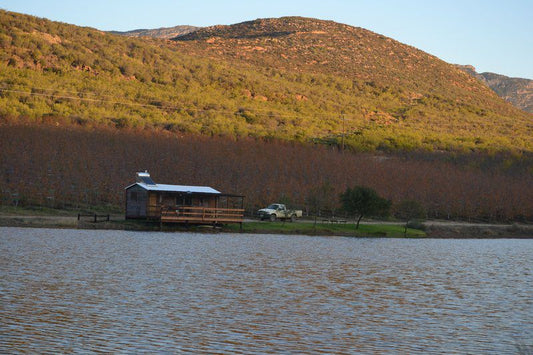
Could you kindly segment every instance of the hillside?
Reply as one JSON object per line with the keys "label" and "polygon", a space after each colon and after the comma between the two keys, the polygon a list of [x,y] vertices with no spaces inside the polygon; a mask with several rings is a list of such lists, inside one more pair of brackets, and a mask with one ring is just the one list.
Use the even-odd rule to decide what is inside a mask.
{"label": "hillside", "polygon": [[454,67],[420,50],[364,29],[327,21],[297,17],[286,17],[277,19],[261,19],[228,26],[216,26],[200,29],[174,39],[193,53],[251,63],[256,65],[299,72],[321,73],[365,82],[372,82],[376,87],[391,88],[401,87],[415,97],[424,94],[446,95],[465,103],[484,97],[484,102],[478,102],[505,109],[490,90],[476,82]]}
{"label": "hillside", "polygon": [[420,149],[435,150],[510,150],[533,151],[533,116],[514,108],[477,80],[451,65],[414,48],[366,30],[328,21],[300,18],[263,19],[234,25],[205,28],[178,37],[173,41],[149,38],[131,38],[19,14],[0,11],[0,118],[10,122],[41,122],[165,130],[179,134],[190,133],[236,137],[259,137],[340,144],[342,132],[349,149],[369,151],[378,150],[390,151]]}
{"label": "hillside", "polygon": [[[533,113],[533,80],[518,78],[512,78],[499,74],[486,72],[484,73],[477,73],[474,67],[470,65],[455,65],[460,69],[482,81],[501,97],[512,104],[516,107],[528,112]],[[200,29],[200,27],[188,26],[175,26],[169,28],[147,29],[139,29],[125,32],[111,31],[110,33],[134,37],[148,37],[170,39],[182,36]],[[203,35],[197,36],[188,36],[189,39],[196,37],[198,40],[201,36],[205,38],[207,33],[212,33],[212,37],[207,36],[212,42],[219,34],[216,32],[223,27],[219,26],[213,31],[206,31]],[[240,30],[243,34],[239,37],[247,37],[246,30]],[[274,37],[280,34],[273,30],[272,35]],[[186,37],[181,39],[187,39]]]}
{"label": "hillside", "polygon": [[180,26],[166,27],[168,28],[146,29],[139,29],[128,31],[110,31],[111,34],[115,34],[120,35],[131,37],[149,37],[167,39],[173,38],[182,35],[192,32],[200,28],[199,27],[184,25],[178,25]]}
{"label": "hillside", "polygon": [[533,80],[522,78],[514,78],[490,72],[478,73],[474,67],[469,65],[456,65],[461,69],[486,84],[501,97],[515,106],[527,112],[533,113]]}

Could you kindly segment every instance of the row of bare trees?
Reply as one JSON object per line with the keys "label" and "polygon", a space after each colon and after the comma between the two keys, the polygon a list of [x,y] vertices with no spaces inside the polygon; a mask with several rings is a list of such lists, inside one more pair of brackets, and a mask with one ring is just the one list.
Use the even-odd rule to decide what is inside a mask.
{"label": "row of bare trees", "polygon": [[134,182],[134,173],[139,170],[149,170],[156,182],[189,185],[208,185],[225,192],[246,195],[245,206],[250,211],[272,202],[281,201],[303,209],[305,213],[315,213],[318,208],[334,210],[339,208],[339,195],[348,187],[358,185],[371,187],[393,203],[406,200],[418,201],[427,212],[429,218],[483,219],[497,221],[527,219],[533,219],[533,180],[530,172],[508,173],[495,169],[482,169],[459,165],[439,159],[431,160],[405,157],[347,153],[321,146],[310,146],[288,142],[247,139],[236,140],[221,137],[183,136],[161,132],[93,129],[78,127],[0,125],[0,197],[2,204],[14,204],[76,208],[89,205],[104,205],[123,206],[124,187]]}

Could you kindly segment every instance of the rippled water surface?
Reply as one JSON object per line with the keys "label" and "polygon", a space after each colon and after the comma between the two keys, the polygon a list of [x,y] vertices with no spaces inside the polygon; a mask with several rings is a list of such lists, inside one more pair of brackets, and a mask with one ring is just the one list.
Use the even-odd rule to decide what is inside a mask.
{"label": "rippled water surface", "polygon": [[188,234],[106,231],[0,228],[0,352],[187,352],[270,353],[351,352],[410,353],[414,352],[477,353],[512,353],[533,347],[533,240],[442,240],[366,239],[270,235]]}

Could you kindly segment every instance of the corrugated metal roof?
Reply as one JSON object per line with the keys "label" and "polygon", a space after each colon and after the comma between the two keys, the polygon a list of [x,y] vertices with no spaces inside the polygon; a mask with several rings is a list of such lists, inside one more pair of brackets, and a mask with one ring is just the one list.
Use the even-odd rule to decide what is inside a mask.
{"label": "corrugated metal roof", "polygon": [[204,186],[193,186],[179,185],[157,184],[153,185],[139,182],[126,187],[127,189],[135,185],[137,185],[149,191],[157,191],[174,192],[195,193],[216,194],[220,194],[222,193],[210,187]]}

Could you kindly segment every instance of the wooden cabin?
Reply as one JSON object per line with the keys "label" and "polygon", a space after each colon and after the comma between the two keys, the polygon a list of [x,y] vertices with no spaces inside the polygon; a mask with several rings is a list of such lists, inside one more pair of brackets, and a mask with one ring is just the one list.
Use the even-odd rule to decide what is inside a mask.
{"label": "wooden cabin", "polygon": [[244,213],[243,204],[244,197],[239,195],[225,194],[210,187],[161,184],[155,183],[151,178],[149,173],[145,171],[136,173],[136,182],[125,188],[126,214],[126,219],[141,219],[158,220],[162,222],[178,223],[205,224],[234,223],[242,223]]}

